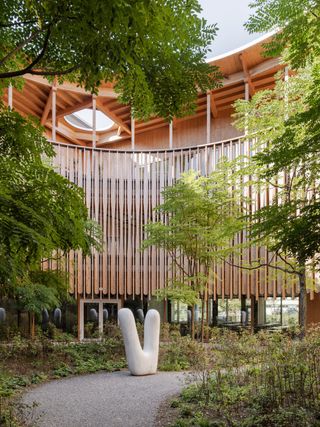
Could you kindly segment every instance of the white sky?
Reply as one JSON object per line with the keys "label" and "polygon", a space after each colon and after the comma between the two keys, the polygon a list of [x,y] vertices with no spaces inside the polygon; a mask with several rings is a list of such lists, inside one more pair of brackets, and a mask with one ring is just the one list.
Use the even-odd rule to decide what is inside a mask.
{"label": "white sky", "polygon": [[202,16],[206,19],[209,24],[217,23],[219,30],[212,46],[211,47],[212,52],[209,53],[208,57],[210,58],[237,48],[259,37],[259,34],[249,34],[243,26],[250,14],[253,14],[254,10],[249,8],[249,4],[252,0],[199,0],[200,3],[203,9]]}

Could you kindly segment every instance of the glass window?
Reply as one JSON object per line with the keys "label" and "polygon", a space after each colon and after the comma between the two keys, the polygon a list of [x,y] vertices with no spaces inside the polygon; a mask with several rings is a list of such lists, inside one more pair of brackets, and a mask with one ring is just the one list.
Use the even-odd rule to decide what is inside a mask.
{"label": "glass window", "polygon": [[218,323],[241,323],[241,301],[238,299],[232,299],[234,300],[227,299],[223,300],[219,299],[218,302]]}
{"label": "glass window", "polygon": [[271,297],[272,298],[267,298],[265,302],[265,323],[268,324],[274,324],[281,325],[281,297],[275,298],[275,299]]}
{"label": "glass window", "polygon": [[187,322],[187,304],[185,304],[179,301],[173,301],[171,304],[171,318],[172,322],[178,322],[176,323],[183,322]]}
{"label": "glass window", "polygon": [[286,326],[290,326],[297,325],[299,321],[299,302],[298,298],[291,298],[289,297],[282,300],[282,324]]}

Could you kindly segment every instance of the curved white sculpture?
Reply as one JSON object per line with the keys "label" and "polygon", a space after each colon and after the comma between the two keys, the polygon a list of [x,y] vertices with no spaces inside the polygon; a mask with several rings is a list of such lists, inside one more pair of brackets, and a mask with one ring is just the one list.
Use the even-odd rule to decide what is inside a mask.
{"label": "curved white sculpture", "polygon": [[155,374],[157,370],[159,348],[160,326],[160,316],[157,310],[152,309],[147,312],[144,324],[144,347],[142,351],[136,327],[135,320],[132,311],[127,308],[119,309],[118,317],[121,330],[124,338],[125,350],[129,369],[132,375],[138,376],[145,375]]}

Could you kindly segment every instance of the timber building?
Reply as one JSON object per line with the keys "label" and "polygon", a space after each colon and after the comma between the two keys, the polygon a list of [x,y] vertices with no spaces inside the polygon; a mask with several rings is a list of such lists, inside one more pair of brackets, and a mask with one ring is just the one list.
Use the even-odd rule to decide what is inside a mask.
{"label": "timber building", "polygon": [[[222,155],[230,158],[250,152],[250,145],[232,124],[233,102],[238,99],[249,99],[256,91],[274,87],[276,72],[287,73],[286,68],[278,58],[267,59],[262,55],[265,36],[241,48],[215,58],[209,62],[219,67],[223,75],[222,86],[209,93],[199,93],[194,115],[168,122],[157,116],[146,122],[134,120],[131,116],[130,106],[121,104],[111,84],[103,84],[96,97],[72,83],[52,84],[38,76],[26,75],[23,91],[8,89],[4,100],[22,114],[36,116],[44,127],[48,139],[54,144],[56,152],[54,166],[64,176],[84,189],[86,201],[91,217],[100,223],[103,231],[104,246],[102,254],[95,252],[89,257],[83,257],[80,252],[70,252],[66,264],[70,279],[70,293],[76,297],[78,304],[80,337],[83,338],[83,328],[90,306],[99,308],[100,329],[103,323],[102,307],[108,307],[110,314],[123,305],[135,307],[157,306],[164,320],[186,321],[186,307],[154,300],[154,291],[165,286],[168,279],[174,272],[170,267],[170,257],[162,250],[153,247],[143,252],[139,248],[144,236],[143,225],[155,216],[153,209],[161,200],[161,190],[175,181],[184,170],[195,169],[206,175],[212,171]],[[248,312],[248,319],[260,324],[284,324],[297,313],[297,298],[299,291],[297,283],[281,275],[270,278],[267,266],[251,274],[225,264],[215,266],[215,276],[210,282],[210,303],[206,311],[212,322],[239,323],[241,310]],[[320,320],[320,296],[312,290],[308,296],[309,323]],[[268,190],[255,195],[260,206],[268,202]],[[52,260],[48,268],[57,268]]]}

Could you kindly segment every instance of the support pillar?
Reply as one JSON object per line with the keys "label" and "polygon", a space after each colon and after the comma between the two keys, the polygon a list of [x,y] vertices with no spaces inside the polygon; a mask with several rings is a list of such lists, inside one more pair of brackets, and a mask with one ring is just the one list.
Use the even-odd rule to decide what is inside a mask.
{"label": "support pillar", "polygon": [[80,296],[78,299],[78,337],[79,341],[83,341],[84,337],[84,301],[80,299]]}
{"label": "support pillar", "polygon": [[11,82],[8,87],[8,105],[11,110],[12,110],[13,106],[13,88],[11,84]]}
{"label": "support pillar", "polygon": [[255,296],[253,295],[251,295],[251,332],[253,333],[257,330],[258,312],[258,303]]}
{"label": "support pillar", "polygon": [[172,149],[173,147],[173,123],[174,122],[170,121],[169,126],[169,148]]}
{"label": "support pillar", "polygon": [[131,116],[131,149],[134,150],[135,150],[135,120],[133,116]]}
{"label": "support pillar", "polygon": [[215,301],[212,297],[212,326],[214,326],[214,327],[218,325],[218,296],[216,300]]}
{"label": "support pillar", "polygon": [[211,95],[209,91],[207,94],[207,127],[206,138],[207,144],[209,144],[211,140]]}
{"label": "support pillar", "polygon": [[96,129],[96,95],[92,95],[92,147],[95,148],[96,148],[96,142],[97,138]]}
{"label": "support pillar", "polygon": [[258,308],[258,317],[257,324],[260,325],[264,325],[266,322],[266,314],[265,310],[266,306],[266,302],[264,298],[259,298],[257,302]]}
{"label": "support pillar", "polygon": [[57,89],[55,83],[54,84],[52,88],[52,138],[53,142],[56,142],[56,99]]}
{"label": "support pillar", "polygon": [[103,301],[100,301],[99,303],[99,307],[98,322],[99,336],[102,337],[103,333]]}

